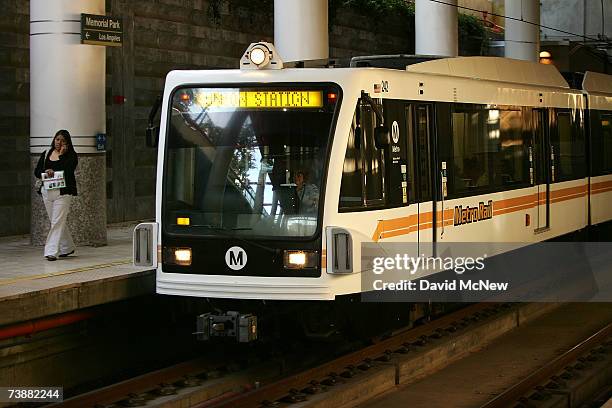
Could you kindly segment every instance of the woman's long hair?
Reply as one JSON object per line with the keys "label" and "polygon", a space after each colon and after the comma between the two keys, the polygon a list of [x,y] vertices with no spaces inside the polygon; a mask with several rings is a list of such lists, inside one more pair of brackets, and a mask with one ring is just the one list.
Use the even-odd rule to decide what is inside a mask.
{"label": "woman's long hair", "polygon": [[76,154],[76,153],[73,146],[70,133],[66,130],[62,129],[57,131],[51,142],[50,149],[48,155],[50,155],[53,151],[55,148],[54,141],[55,143],[55,138],[59,135],[63,136],[65,141],[67,142],[67,149],[65,154],[68,155]]}

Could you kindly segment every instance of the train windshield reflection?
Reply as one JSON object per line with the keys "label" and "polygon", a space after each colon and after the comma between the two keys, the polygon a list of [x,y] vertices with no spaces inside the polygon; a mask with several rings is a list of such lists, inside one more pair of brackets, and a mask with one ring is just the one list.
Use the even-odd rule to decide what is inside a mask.
{"label": "train windshield reflection", "polygon": [[[279,108],[268,104],[258,108],[253,101],[246,107],[237,95],[235,102],[215,97],[222,92],[201,88],[182,89],[174,93],[165,156],[163,206],[165,228],[171,233],[202,234],[221,233],[227,235],[258,237],[309,237],[316,233],[318,223],[321,183],[336,103],[329,105],[322,100],[328,90],[310,88],[301,95],[285,96]],[[321,97],[320,101],[305,100],[303,108],[289,106],[313,95]],[[245,90],[223,88],[222,93],[247,94]],[[177,225],[177,218],[189,218],[189,225]],[[281,93],[261,92],[268,97]]]}

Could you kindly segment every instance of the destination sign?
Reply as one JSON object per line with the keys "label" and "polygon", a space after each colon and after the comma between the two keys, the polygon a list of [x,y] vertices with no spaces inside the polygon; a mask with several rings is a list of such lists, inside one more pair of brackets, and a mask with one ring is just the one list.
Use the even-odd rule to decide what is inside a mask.
{"label": "destination sign", "polygon": [[123,24],[121,18],[99,15],[85,14],[81,14],[81,43],[85,44],[107,46],[122,46],[123,36]]}
{"label": "destination sign", "polygon": [[319,108],[323,106],[323,91],[317,91],[292,90],[274,91],[248,91],[221,90],[217,91],[200,91],[197,93],[196,100],[199,105],[206,108],[243,108],[247,109],[262,108]]}

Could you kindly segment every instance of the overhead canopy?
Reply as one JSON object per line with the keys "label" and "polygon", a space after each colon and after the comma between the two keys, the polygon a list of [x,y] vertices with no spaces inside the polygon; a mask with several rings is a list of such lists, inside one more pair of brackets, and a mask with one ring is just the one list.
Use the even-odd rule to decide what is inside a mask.
{"label": "overhead canopy", "polygon": [[496,57],[459,57],[434,60],[411,65],[406,68],[409,72],[426,73],[502,82],[507,82],[552,87],[569,88],[568,83],[554,66],[519,60]]}

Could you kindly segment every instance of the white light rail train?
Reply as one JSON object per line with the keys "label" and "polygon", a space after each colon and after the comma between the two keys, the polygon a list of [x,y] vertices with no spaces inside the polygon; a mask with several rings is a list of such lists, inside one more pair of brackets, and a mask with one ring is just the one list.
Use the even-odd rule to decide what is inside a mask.
{"label": "white light rail train", "polygon": [[[492,57],[464,57],[426,60],[397,69],[358,66],[377,63],[358,58],[351,68],[287,68],[270,43],[253,43],[240,61],[240,70],[171,71],[167,76],[161,105],[155,223],[140,224],[134,232],[134,263],[157,268],[157,294],[214,299],[272,301],[281,309],[296,301],[330,301],[361,293],[361,244],[369,242],[411,242],[426,245],[435,242],[537,242],[552,239],[612,220],[612,76],[587,72],[581,89],[572,89],[554,66]],[[257,317],[244,310],[198,317],[199,337],[236,336],[241,342],[257,338]],[[156,139],[150,127],[148,138]]]}

